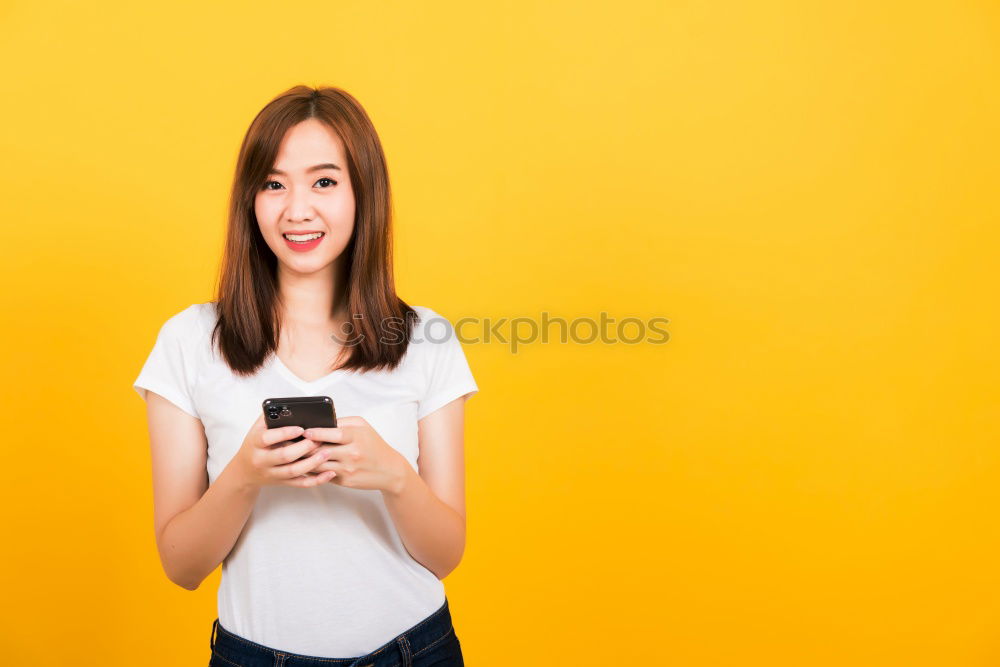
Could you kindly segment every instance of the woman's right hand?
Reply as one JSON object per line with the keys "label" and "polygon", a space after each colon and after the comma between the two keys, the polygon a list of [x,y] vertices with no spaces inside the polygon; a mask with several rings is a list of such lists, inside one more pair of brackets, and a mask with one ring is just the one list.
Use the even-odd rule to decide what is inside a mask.
{"label": "woman's right hand", "polygon": [[[267,429],[262,413],[251,428],[234,459],[237,463],[247,484],[257,487],[268,485],[285,485],[301,487],[310,487],[327,482],[337,474],[333,470],[313,475],[307,474],[328,458],[329,448],[307,438],[294,443],[288,441],[301,435],[304,429],[295,426]],[[308,454],[308,458],[297,460]]]}

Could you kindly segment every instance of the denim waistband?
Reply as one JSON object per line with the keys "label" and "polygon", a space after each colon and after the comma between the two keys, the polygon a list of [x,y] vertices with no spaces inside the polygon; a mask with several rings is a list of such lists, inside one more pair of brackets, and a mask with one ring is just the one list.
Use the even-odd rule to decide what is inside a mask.
{"label": "denim waistband", "polygon": [[328,658],[298,654],[275,649],[250,641],[223,628],[217,617],[213,623],[210,646],[215,654],[227,665],[233,664],[239,667],[391,667],[395,665],[411,667],[414,658],[449,638],[454,631],[447,597],[437,611],[391,640],[366,655],[346,658]]}

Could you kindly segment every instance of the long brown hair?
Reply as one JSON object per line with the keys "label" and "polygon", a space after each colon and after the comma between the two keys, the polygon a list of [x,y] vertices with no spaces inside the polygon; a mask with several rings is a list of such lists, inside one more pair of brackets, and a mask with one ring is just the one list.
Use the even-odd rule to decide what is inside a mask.
{"label": "long brown hair", "polygon": [[396,296],[393,276],[391,224],[392,210],[390,186],[384,152],[374,127],[359,101],[340,88],[298,85],[277,96],[260,111],[249,126],[239,152],[230,200],[227,238],[216,289],[217,324],[211,334],[228,366],[238,375],[252,376],[278,348],[280,321],[277,258],[261,235],[254,209],[256,193],[264,185],[287,130],[312,117],[328,125],[344,142],[348,172],[356,203],[353,235],[345,248],[344,275],[337,278],[346,288],[348,309],[354,332],[344,332],[345,343],[338,361],[348,358],[336,368],[347,370],[395,369],[407,350],[417,312]]}

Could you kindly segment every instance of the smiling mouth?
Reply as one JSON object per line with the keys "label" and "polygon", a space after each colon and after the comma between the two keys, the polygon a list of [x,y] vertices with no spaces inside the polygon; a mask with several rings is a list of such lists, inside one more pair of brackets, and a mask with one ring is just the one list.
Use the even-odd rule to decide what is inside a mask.
{"label": "smiling mouth", "polygon": [[315,233],[295,234],[286,233],[282,236],[287,240],[294,243],[307,243],[323,237],[325,233],[323,232],[313,232]]}

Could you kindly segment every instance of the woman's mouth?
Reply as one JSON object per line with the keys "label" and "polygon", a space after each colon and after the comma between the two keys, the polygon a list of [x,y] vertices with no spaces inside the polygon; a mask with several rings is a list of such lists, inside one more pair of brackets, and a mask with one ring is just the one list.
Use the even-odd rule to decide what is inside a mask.
{"label": "woman's mouth", "polygon": [[325,232],[307,232],[303,233],[286,233],[282,235],[288,247],[297,252],[306,252],[316,247],[322,240],[325,236]]}

